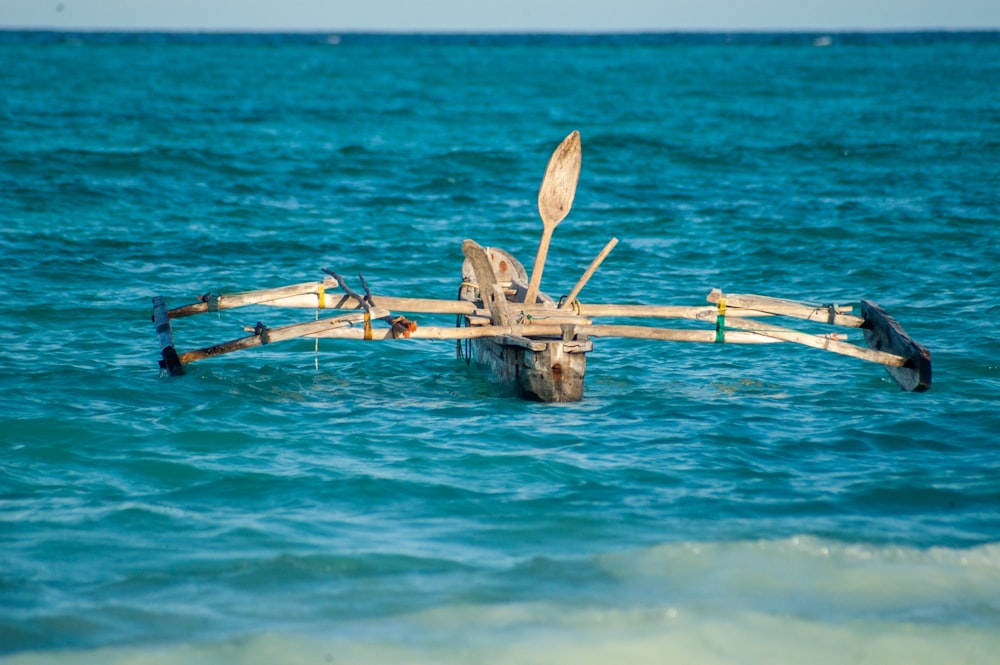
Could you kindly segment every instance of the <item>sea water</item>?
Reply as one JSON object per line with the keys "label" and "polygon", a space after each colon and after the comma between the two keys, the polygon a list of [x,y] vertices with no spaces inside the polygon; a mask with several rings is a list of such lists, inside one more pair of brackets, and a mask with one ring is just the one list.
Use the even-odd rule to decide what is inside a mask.
{"label": "sea water", "polygon": [[[0,661],[8,663],[996,663],[1000,655],[1000,314],[1000,37],[996,34],[509,36],[215,35],[0,33],[0,387]],[[535,197],[550,152],[573,129],[583,136],[583,167],[573,210],[555,231],[541,288],[564,295],[611,236],[622,241],[580,295],[584,303],[703,305],[710,288],[829,304],[880,303],[934,355],[934,386],[925,394],[902,393],[881,366],[792,344],[747,346],[598,339],[590,356],[583,402],[557,406],[517,400],[456,357],[452,342],[293,341],[204,360],[177,378],[161,373],[150,299],[160,294],[174,307],[216,294],[321,280],[329,267],[358,289],[361,272],[376,294],[452,299],[457,294],[464,237],[509,250],[530,268],[541,230]],[[312,320],[318,312],[251,307],[174,321],[179,351],[245,336],[244,327]],[[418,316],[418,325],[455,325],[454,317]]]}

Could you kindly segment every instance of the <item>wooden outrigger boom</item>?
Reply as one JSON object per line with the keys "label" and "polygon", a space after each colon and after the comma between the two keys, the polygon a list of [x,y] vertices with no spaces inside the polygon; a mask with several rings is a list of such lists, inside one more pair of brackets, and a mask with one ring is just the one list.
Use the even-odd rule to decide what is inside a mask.
{"label": "wooden outrigger boom", "polygon": [[[213,297],[211,308],[206,300],[169,310],[163,297],[153,298],[153,315],[161,350],[161,368],[176,376],[184,374],[184,366],[213,356],[298,338],[315,338],[381,341],[430,339],[468,342],[462,357],[485,364],[496,381],[514,387],[522,396],[543,401],[574,401],[582,398],[587,353],[593,349],[593,339],[611,337],[705,343],[748,344],[797,343],[883,365],[904,391],[924,392],[931,386],[931,353],[907,335],[900,325],[877,304],[861,301],[862,317],[854,316],[843,306],[820,306],[779,299],[711,292],[706,297],[714,306],[669,306],[578,303],[572,310],[560,309],[551,301],[531,307],[506,300],[507,318],[495,318],[481,298],[481,283],[463,280],[463,300],[446,300],[371,296],[383,309],[364,310],[356,301],[333,294],[336,284],[329,280],[294,286],[294,295],[273,289]],[[174,346],[172,322],[201,312],[218,311],[244,306],[241,302],[260,306],[340,310],[340,315],[274,328],[259,325],[247,327],[249,335],[209,347],[179,353]],[[462,326],[420,326],[405,335],[393,336],[391,328],[372,328],[370,321],[386,317],[390,307],[394,313],[459,315]],[[810,334],[758,320],[777,317],[792,318],[862,331],[869,349],[844,341],[843,333]],[[680,319],[710,323],[710,328],[674,328],[594,322],[605,319]],[[517,291],[517,286],[495,284],[506,296]]]}
{"label": "wooden outrigger boom", "polygon": [[[931,353],[907,335],[899,323],[873,302],[861,300],[861,316],[854,315],[850,307],[819,305],[749,294],[726,294],[715,288],[707,295],[708,306],[669,306],[626,304],[583,304],[575,298],[617,242],[613,237],[560,304],[537,289],[553,228],[570,212],[580,165],[579,135],[573,131],[554,152],[539,193],[539,210],[545,227],[531,278],[514,256],[498,248],[484,248],[469,239],[461,244],[465,259],[457,301],[373,295],[359,274],[364,294],[353,292],[340,275],[328,270],[325,280],[228,295],[205,294],[195,303],[169,310],[162,295],[153,298],[153,318],[161,351],[160,367],[175,377],[184,374],[185,365],[222,354],[297,338],[326,338],[376,341],[414,339],[458,340],[459,356],[486,365],[495,381],[514,388],[521,397],[547,402],[575,402],[583,397],[587,353],[593,350],[592,338],[619,337],[668,341],[742,344],[795,343],[883,365],[904,391],[923,392],[931,386]],[[172,320],[252,305],[289,308],[348,310],[332,317],[272,328],[261,323],[243,328],[252,334],[197,350],[178,353],[174,344]],[[842,333],[810,334],[758,319],[782,317],[862,331],[867,348],[846,342]],[[673,328],[593,322],[598,319],[682,319],[710,324],[708,328]],[[399,313],[458,316],[458,326],[420,326]],[[389,325],[388,329],[372,326],[380,320]]]}

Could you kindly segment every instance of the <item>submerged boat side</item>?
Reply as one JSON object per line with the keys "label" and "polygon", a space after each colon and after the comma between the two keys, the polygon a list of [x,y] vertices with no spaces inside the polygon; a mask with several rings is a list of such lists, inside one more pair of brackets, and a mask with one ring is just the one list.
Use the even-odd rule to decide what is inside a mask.
{"label": "submerged boat side", "polygon": [[586,367],[586,353],[592,349],[592,343],[588,340],[541,340],[510,336],[497,338],[483,338],[472,340],[473,360],[487,367],[493,380],[497,383],[514,388],[519,396],[543,402],[572,402],[582,400]]}

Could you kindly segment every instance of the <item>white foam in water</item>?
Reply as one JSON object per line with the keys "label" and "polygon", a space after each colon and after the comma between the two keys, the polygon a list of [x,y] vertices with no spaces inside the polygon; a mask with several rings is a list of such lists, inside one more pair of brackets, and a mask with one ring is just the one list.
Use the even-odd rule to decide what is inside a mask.
{"label": "white foam in water", "polygon": [[449,605],[403,617],[376,619],[329,626],[329,632],[260,634],[216,643],[15,655],[2,662],[20,665],[57,664],[161,665],[383,663],[489,663],[560,664],[652,663],[719,664],[828,663],[993,664],[1000,653],[1000,544],[967,549],[854,546],[803,537],[776,541],[674,544],[603,556],[586,564],[611,578],[609,597],[581,602],[561,601],[526,603]]}

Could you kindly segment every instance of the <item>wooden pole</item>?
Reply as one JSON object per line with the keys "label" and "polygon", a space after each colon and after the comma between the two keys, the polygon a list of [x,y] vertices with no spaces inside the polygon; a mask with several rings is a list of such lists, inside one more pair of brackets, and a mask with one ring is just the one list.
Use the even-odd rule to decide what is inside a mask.
{"label": "wooden pole", "polygon": [[[363,322],[366,314],[358,313],[269,329],[259,324],[254,335],[236,339],[200,349],[180,354],[180,362],[184,364],[245,349],[302,337],[321,337],[324,332]],[[364,340],[365,331],[363,327],[356,330]],[[391,337],[391,328],[387,332]]]}
{"label": "wooden pole", "polygon": [[[181,365],[211,357],[245,349],[297,338],[318,338],[363,340],[367,338],[364,327],[358,325],[366,314],[359,313],[270,329],[261,327],[256,334],[182,354],[178,357]],[[743,330],[724,330],[723,337],[724,343],[759,344],[782,342],[797,343],[889,366],[904,366],[908,359],[894,354],[857,347],[822,336],[815,336],[774,326],[761,327],[760,322],[743,320],[737,317],[727,317],[727,326]],[[460,327],[420,327],[411,333],[409,339],[457,340],[490,337],[514,336],[536,339],[562,339],[565,331],[562,323],[542,323],[523,325],[499,325]],[[646,326],[594,324],[585,321],[574,325],[576,333],[592,337],[611,337],[705,343],[718,343],[717,331],[700,329],[671,329]],[[370,337],[373,342],[393,339],[391,328]]]}
{"label": "wooden pole", "polygon": [[[409,339],[453,340],[514,336],[543,341],[547,339],[556,340],[563,338],[563,324],[542,324],[498,326],[491,325],[464,327],[420,327],[410,335]],[[642,326],[595,324],[577,324],[574,329],[577,334],[593,337],[607,338],[611,337],[671,341],[717,343],[715,330],[691,329],[672,329]],[[785,340],[768,338],[754,333],[732,330],[726,330],[725,343],[748,344],[780,343]],[[362,332],[356,328],[330,328],[312,336],[329,339],[362,339]],[[389,340],[391,336],[374,336],[375,341]]]}
{"label": "wooden pole", "polygon": [[828,337],[811,335],[758,321],[754,321],[737,317],[726,316],[726,326],[739,329],[783,341],[796,343],[888,366],[901,366],[906,364],[907,359],[898,355],[870,349],[862,348],[849,343],[838,341]]}
{"label": "wooden pole", "polygon": [[[785,329],[769,330],[727,330],[723,334],[725,343],[746,344],[763,344],[781,342],[796,343],[888,366],[904,366],[908,359],[898,355],[862,348],[824,336],[818,336]],[[533,338],[562,338],[562,325],[544,324],[527,325],[454,327],[422,327],[411,333],[410,339],[434,339],[447,340],[468,339],[509,335]],[[672,329],[642,326],[598,324],[577,324],[575,330],[579,334],[595,337],[612,337],[655,340],[709,343],[718,343],[717,332],[713,330],[695,329]],[[360,331],[340,328],[326,330],[315,336],[324,338],[361,339]],[[737,319],[737,323],[757,323]],[[727,316],[727,325],[731,322]]]}
{"label": "wooden pole", "polygon": [[[250,305],[271,306],[285,308],[359,310],[357,304],[342,292],[329,290],[337,288],[333,279],[328,282],[314,282],[273,289],[228,295],[217,295],[215,310],[211,309],[208,302],[195,303],[169,310],[168,314],[171,319],[189,316],[210,311],[230,309]],[[637,318],[677,318],[701,320],[714,315],[718,308],[707,306],[670,306],[652,305],[579,303],[577,310],[581,316],[593,318],[606,317]],[[487,309],[479,308],[471,301],[384,296],[375,294],[373,298],[382,308],[396,312],[490,317]],[[513,303],[509,305],[517,311],[537,318],[553,314],[556,310],[541,305],[529,306],[522,303]],[[729,310],[735,314],[746,317],[770,317],[772,313],[730,306]],[[318,294],[323,286],[323,295]]]}
{"label": "wooden pole", "polygon": [[184,374],[182,363],[175,349],[170,321],[167,312],[165,298],[157,295],[153,300],[153,312],[152,319],[155,326],[161,351],[161,365],[171,376],[179,376]]}
{"label": "wooden pole", "polygon": [[[170,318],[180,318],[207,312],[240,307],[255,304],[263,304],[284,299],[311,294],[315,303],[319,303],[317,294],[324,293],[326,288],[337,286],[334,280],[327,282],[310,282],[276,288],[258,290],[226,295],[220,295],[206,294],[200,302],[175,308],[168,312]],[[341,295],[337,296],[346,300],[347,296]]]}
{"label": "wooden pole", "polygon": [[[727,308],[741,308],[757,310],[772,315],[787,316],[807,320],[855,328],[861,327],[864,322],[863,318],[847,314],[853,308],[843,308],[833,305],[824,306],[777,298],[748,294],[733,294],[725,293]],[[713,289],[706,298],[708,302],[718,303],[723,294],[719,289]]]}
{"label": "wooden pole", "polygon": [[604,260],[618,243],[618,239],[613,237],[591,263],[571,291],[560,308],[565,308],[570,307],[573,302]]}

